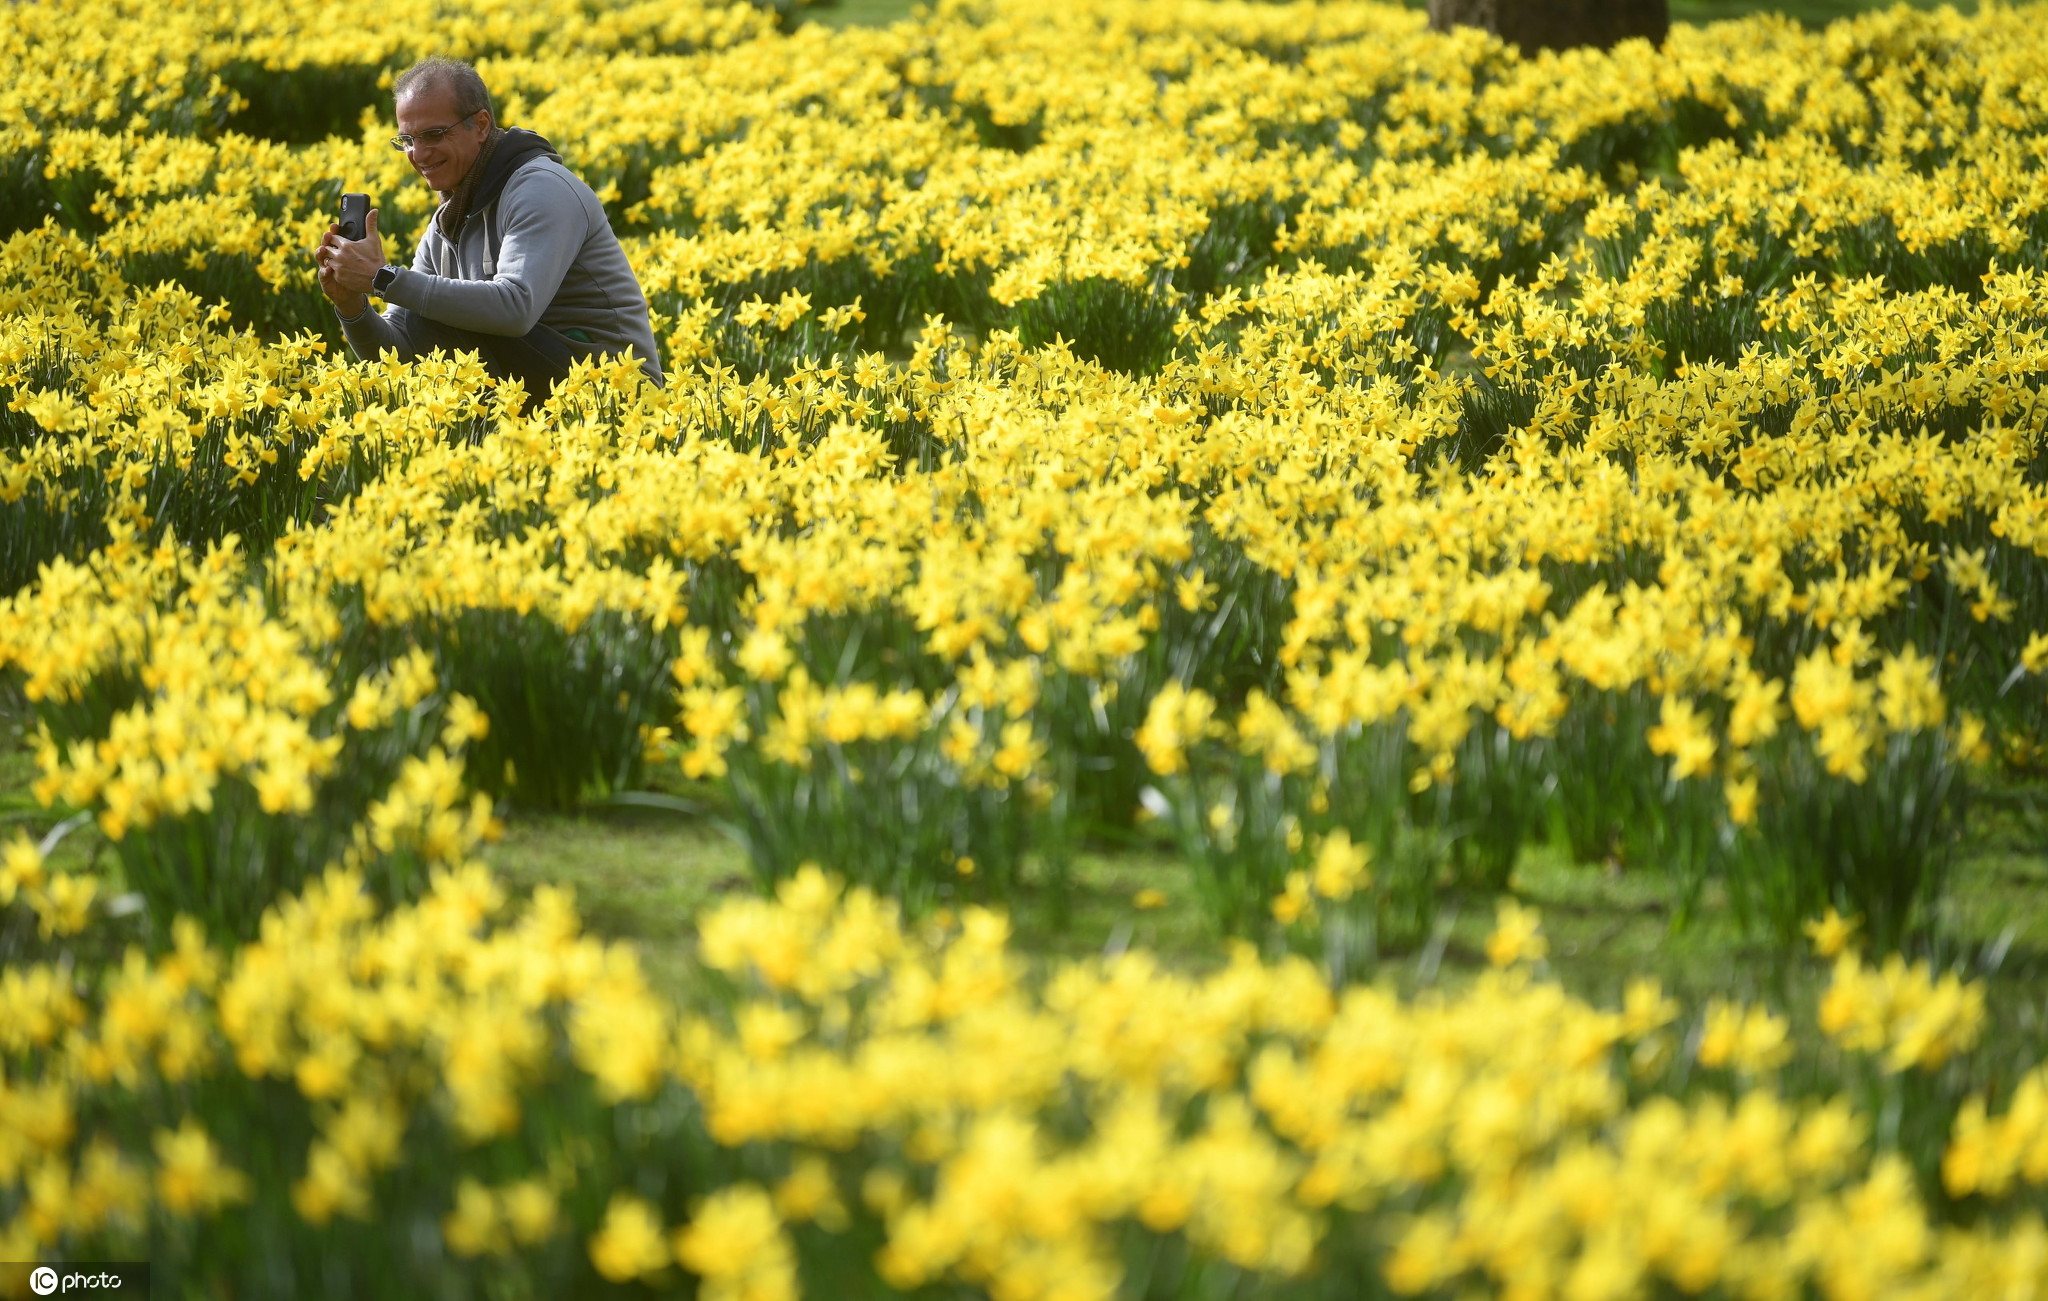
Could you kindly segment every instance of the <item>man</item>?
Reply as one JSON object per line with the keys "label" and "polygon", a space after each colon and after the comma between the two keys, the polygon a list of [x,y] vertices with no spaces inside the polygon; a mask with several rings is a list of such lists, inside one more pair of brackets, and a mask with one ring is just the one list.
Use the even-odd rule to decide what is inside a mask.
{"label": "man", "polygon": [[[592,189],[566,169],[548,142],[531,131],[498,127],[483,80],[468,63],[431,57],[404,71],[394,85],[398,134],[393,141],[441,200],[408,268],[387,265],[373,207],[362,239],[350,241],[332,224],[316,253],[321,287],[336,307],[351,347],[359,357],[374,357],[387,347],[412,360],[435,349],[476,351],[492,376],[521,379],[529,395],[545,395],[577,359],[631,349],[654,384],[663,382],[644,294]],[[380,313],[368,309],[371,292],[392,305]]]}

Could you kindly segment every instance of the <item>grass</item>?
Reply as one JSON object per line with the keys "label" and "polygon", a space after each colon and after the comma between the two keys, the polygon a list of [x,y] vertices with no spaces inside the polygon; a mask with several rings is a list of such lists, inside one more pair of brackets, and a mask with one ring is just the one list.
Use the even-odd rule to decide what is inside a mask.
{"label": "grass", "polygon": [[[1514,895],[1540,909],[1551,952],[1545,966],[1565,988],[1600,1007],[1619,1007],[1630,980],[1653,975],[1692,1017],[1716,998],[1767,1004],[1791,1016],[1797,1055],[1784,1087],[1833,1088],[1838,1057],[1814,1023],[1829,964],[1802,951],[1787,952],[1765,937],[1744,935],[1713,887],[1684,929],[1674,929],[1670,882],[1661,874],[1574,863],[1559,849],[1524,850],[1511,883]],[[572,887],[591,931],[635,945],[655,986],[682,1005],[704,1005],[716,987],[695,965],[695,917],[719,897],[753,888],[745,859],[713,815],[606,808],[575,815],[516,819],[486,857],[516,895],[546,882]],[[1935,924],[1931,956],[1984,984],[1989,1021],[1973,1068],[1982,1081],[2006,1083],[2036,1064],[2048,1027],[2048,911],[2038,906],[2048,879],[2048,784],[2039,782],[1995,791],[1975,809],[1959,849],[1953,890]],[[1192,975],[1216,969],[1229,959],[1229,947],[1198,908],[1191,870],[1160,849],[1137,847],[1084,853],[1073,869],[1074,892],[1064,915],[1029,890],[1009,907],[1014,947],[1041,976],[1062,961],[1136,948],[1150,949],[1169,968]],[[1350,976],[1385,983],[1407,996],[1457,991],[1488,969],[1484,944],[1495,923],[1495,899],[1470,894],[1444,900],[1436,932],[1422,946],[1382,955],[1380,965]],[[1164,905],[1140,909],[1140,891],[1159,891]]]}
{"label": "grass", "polygon": [[748,863],[736,842],[702,820],[654,810],[622,809],[516,819],[485,857],[515,897],[523,897],[535,887],[550,884],[571,888],[589,931],[632,944],[639,952],[651,982],[680,1001],[693,1002],[699,991],[694,960],[695,916],[728,894],[753,888]]}
{"label": "grass", "polygon": [[915,5],[913,0],[832,0],[830,4],[809,6],[805,11],[808,18],[825,26],[836,28],[855,26],[884,26],[910,17]]}
{"label": "grass", "polygon": [[[631,943],[638,949],[651,980],[672,997],[691,1003],[701,992],[694,961],[697,914],[723,897],[755,888],[746,856],[715,814],[694,815],[629,806],[589,809],[575,815],[515,817],[501,840],[486,851],[485,859],[516,896],[546,883],[570,887],[591,932]],[[1165,853],[1143,848],[1082,854],[1064,914],[1046,893],[1028,890],[1008,906],[1020,949],[1047,964],[1124,947],[1148,947],[1186,969],[1207,968],[1225,955],[1219,938],[1196,908],[1188,868]],[[1133,901],[1148,888],[1166,896],[1165,906],[1141,910]]]}
{"label": "grass", "polygon": [[[702,993],[695,963],[696,917],[720,899],[755,888],[747,858],[717,812],[678,779],[666,789],[568,814],[514,816],[484,857],[517,899],[546,883],[569,887],[591,932],[636,947],[655,986],[686,1004]],[[1553,970],[1565,986],[1601,1004],[1617,1004],[1629,979],[1653,974],[1690,1007],[1716,996],[1810,1004],[1824,974],[1816,963],[1743,933],[1712,888],[1686,928],[1674,928],[1670,881],[1661,873],[1575,863],[1559,848],[1540,846],[1523,850],[1510,885],[1517,898],[1542,910]],[[1933,954],[1988,981],[1991,1005],[2030,1021],[2012,1030],[2037,1035],[2048,1000],[2048,910],[2039,906],[2048,885],[2048,783],[2035,778],[1980,791],[1959,844],[1953,888],[1934,922]],[[1228,959],[1227,945],[1198,906],[1191,869],[1159,844],[1094,848],[1078,856],[1065,908],[1030,885],[1008,905],[1018,950],[1042,965],[1130,947],[1145,947],[1182,971],[1208,970]],[[1370,974],[1408,992],[1460,985],[1485,968],[1484,942],[1494,923],[1494,899],[1468,894],[1445,899],[1435,936],[1412,950],[1388,953]],[[20,829],[41,837],[57,820],[29,794],[36,773],[22,709],[0,699],[0,838]],[[58,866],[110,865],[102,836],[90,825],[69,836],[54,858]],[[1148,891],[1165,897],[1158,907],[1138,906]]]}

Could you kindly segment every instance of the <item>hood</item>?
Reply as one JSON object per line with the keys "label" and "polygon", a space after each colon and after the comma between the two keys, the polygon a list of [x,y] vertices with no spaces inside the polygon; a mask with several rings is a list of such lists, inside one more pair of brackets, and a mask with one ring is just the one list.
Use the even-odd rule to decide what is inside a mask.
{"label": "hood", "polygon": [[547,140],[535,132],[522,128],[507,128],[485,161],[484,171],[469,199],[468,213],[478,212],[494,202],[513,173],[536,156],[544,156],[560,163],[561,157]]}

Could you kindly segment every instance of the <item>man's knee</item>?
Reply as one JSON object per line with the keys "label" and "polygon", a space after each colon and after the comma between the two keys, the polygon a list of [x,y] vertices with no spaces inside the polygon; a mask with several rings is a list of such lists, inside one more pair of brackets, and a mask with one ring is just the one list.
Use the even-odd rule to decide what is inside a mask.
{"label": "man's knee", "polygon": [[[567,375],[575,361],[609,358],[627,350],[608,350],[586,340],[578,340],[541,323],[523,337],[489,336],[443,324],[402,308],[394,307],[389,316],[405,340],[402,355],[406,360],[422,360],[438,347],[446,356],[461,352],[476,352],[487,371],[494,379],[517,378],[527,384],[529,391],[542,396]],[[650,373],[650,380],[661,387],[665,380]]]}
{"label": "man's knee", "polygon": [[403,359],[413,361],[424,359],[437,349],[450,357],[459,352],[476,352],[489,370],[495,363],[493,341],[488,337],[441,323],[404,308],[393,307],[388,317],[398,329],[403,341],[401,352]]}

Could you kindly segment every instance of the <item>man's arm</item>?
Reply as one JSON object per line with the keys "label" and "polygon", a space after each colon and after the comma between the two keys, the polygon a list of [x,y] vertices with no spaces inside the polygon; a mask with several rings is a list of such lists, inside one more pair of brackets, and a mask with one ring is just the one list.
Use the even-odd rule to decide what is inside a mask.
{"label": "man's arm", "polygon": [[[374,359],[387,347],[404,353],[406,335],[390,318],[389,311],[371,310],[366,297],[362,310],[354,317],[341,315],[341,308],[336,308],[347,342],[359,358]],[[429,240],[424,233],[416,248],[411,272],[401,273],[432,276],[437,273],[429,246]]]}
{"label": "man's arm", "polygon": [[[368,307],[376,272],[385,264],[384,242],[377,228],[378,210],[373,207],[367,215],[365,237],[352,241],[341,237],[338,225],[331,224],[317,254],[320,287],[333,304],[351,348],[360,358],[375,358],[386,348],[406,351],[405,311],[375,312]],[[435,273],[437,259],[432,249],[434,233],[430,222],[417,244],[413,261],[414,270],[429,275]]]}
{"label": "man's arm", "polygon": [[575,188],[563,177],[542,167],[529,167],[517,172],[496,201],[502,232],[494,279],[471,280],[401,271],[387,290],[387,300],[431,320],[488,335],[519,337],[531,331],[553,299],[588,235],[587,214]]}

